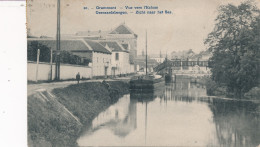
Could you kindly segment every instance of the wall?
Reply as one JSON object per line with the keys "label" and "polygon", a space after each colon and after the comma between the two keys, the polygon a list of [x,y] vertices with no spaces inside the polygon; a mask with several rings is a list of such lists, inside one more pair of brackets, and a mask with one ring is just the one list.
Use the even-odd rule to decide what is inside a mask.
{"label": "wall", "polygon": [[[75,79],[77,73],[80,72],[81,77],[88,78],[92,78],[91,73],[91,68],[87,66],[73,65],[65,64],[61,64],[60,67],[60,79],[62,80],[71,79]],[[51,68],[49,63],[39,63],[38,68],[38,80],[41,81],[45,81],[50,80],[50,75],[51,71],[50,70]],[[34,62],[28,62],[27,65],[27,80],[32,81],[36,81],[36,70],[37,64]],[[52,78],[54,81],[55,75],[55,64],[53,64],[52,69]]]}
{"label": "wall", "polygon": [[[134,65],[132,65],[132,68],[129,62],[129,53],[125,52],[112,52],[112,62],[111,60],[112,67],[117,67],[117,69],[115,71],[115,75],[126,74],[133,73],[134,71]],[[116,53],[120,54],[119,55],[119,60],[116,60]]]}
{"label": "wall", "polygon": [[[104,76],[105,74],[105,66],[108,65],[107,71],[107,75],[111,75],[111,54],[106,54],[97,52],[93,52],[92,65],[93,70],[92,73],[93,76]],[[106,63],[107,61],[108,63],[108,64]]]}
{"label": "wall", "polygon": [[130,73],[134,73],[135,71],[135,65],[134,64],[130,64]]}

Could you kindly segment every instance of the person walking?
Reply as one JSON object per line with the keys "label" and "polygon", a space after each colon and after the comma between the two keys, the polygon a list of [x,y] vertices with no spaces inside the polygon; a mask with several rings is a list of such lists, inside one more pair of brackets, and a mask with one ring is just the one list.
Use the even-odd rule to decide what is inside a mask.
{"label": "person walking", "polygon": [[78,72],[77,76],[76,74],[76,79],[79,85],[80,77],[80,73]]}

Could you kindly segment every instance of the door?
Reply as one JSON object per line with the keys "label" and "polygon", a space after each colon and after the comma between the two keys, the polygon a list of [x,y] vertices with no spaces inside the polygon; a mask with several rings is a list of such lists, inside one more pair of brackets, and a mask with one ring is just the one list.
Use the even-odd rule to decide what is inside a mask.
{"label": "door", "polygon": [[108,67],[105,67],[105,75],[104,73],[105,77],[106,79],[107,77],[107,71]]}

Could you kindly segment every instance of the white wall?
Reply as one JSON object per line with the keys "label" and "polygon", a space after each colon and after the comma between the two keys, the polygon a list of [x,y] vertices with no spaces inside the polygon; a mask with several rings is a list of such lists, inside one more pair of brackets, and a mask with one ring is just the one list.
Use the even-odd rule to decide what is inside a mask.
{"label": "white wall", "polygon": [[[91,68],[86,66],[75,65],[61,64],[60,67],[60,79],[62,80],[71,79],[75,79],[77,73],[79,72],[81,76],[81,77],[88,78],[92,78],[91,73]],[[38,80],[41,80],[45,81],[50,80],[50,72],[51,74],[50,68],[51,70],[50,64],[46,63],[39,63],[38,68]],[[34,62],[28,62],[27,65],[27,80],[34,81],[36,81],[36,72],[37,64]],[[55,75],[55,63],[52,67],[52,78],[54,81]]]}
{"label": "white wall", "polygon": [[134,73],[135,71],[135,65],[134,64],[130,64],[130,73]]}
{"label": "white wall", "polygon": [[[131,67],[131,66],[129,62],[129,53],[125,52],[112,52],[112,62],[111,60],[112,67],[117,67],[116,71],[115,72],[116,75],[123,74],[133,73],[134,71],[134,65],[132,70]],[[119,55],[119,60],[116,60],[116,53],[120,54]]]}
{"label": "white wall", "polygon": [[79,72],[80,73],[80,77],[87,78],[92,78],[91,74],[92,70],[91,68],[87,66],[71,65],[61,65],[60,68],[60,79],[63,80],[68,79],[72,79],[76,78],[76,74]]}
{"label": "white wall", "polygon": [[107,54],[95,52],[93,52],[92,65],[91,65],[93,69],[92,73],[94,77],[95,76],[104,76],[105,74],[105,67],[107,63],[105,62],[108,62],[107,75],[111,75],[111,54]]}

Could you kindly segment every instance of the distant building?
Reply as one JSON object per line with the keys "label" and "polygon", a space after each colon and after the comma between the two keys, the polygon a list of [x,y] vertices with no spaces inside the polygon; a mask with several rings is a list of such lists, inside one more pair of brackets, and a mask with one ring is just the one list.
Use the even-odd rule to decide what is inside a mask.
{"label": "distant building", "polygon": [[[164,62],[166,57],[166,54],[149,54],[149,58],[152,59],[156,60],[157,64],[158,62],[159,64]],[[144,57],[144,54],[143,55]]]}
{"label": "distant building", "polygon": [[101,40],[106,38],[106,36],[111,32],[109,31],[104,31],[100,30],[96,31],[92,31],[88,30],[89,31],[80,31],[73,35],[75,37],[79,37],[87,39],[96,40]]}
{"label": "distant building", "polygon": [[152,57],[154,58],[150,58],[156,60],[157,63],[163,63],[165,59],[165,58],[160,57],[162,58],[158,57]]}
{"label": "distant building", "polygon": [[[137,71],[141,71],[145,72],[146,70],[146,56],[144,56],[140,55],[139,57],[138,55],[134,61],[135,65],[137,65],[138,68]],[[152,58],[147,57],[147,71],[149,72],[153,72],[153,68],[157,66],[159,63],[154,59],[150,59]]]}
{"label": "distant building", "polygon": [[177,59],[188,60],[186,59],[194,55],[195,54],[192,50],[192,49],[188,50],[181,51],[175,52],[174,50],[171,54],[171,59]]}
{"label": "distant building", "polygon": [[191,60],[198,61],[196,60],[203,61],[208,61],[211,56],[212,58],[212,53],[208,50],[204,51],[202,51],[198,54],[194,54],[194,55],[189,57],[189,60]]}

